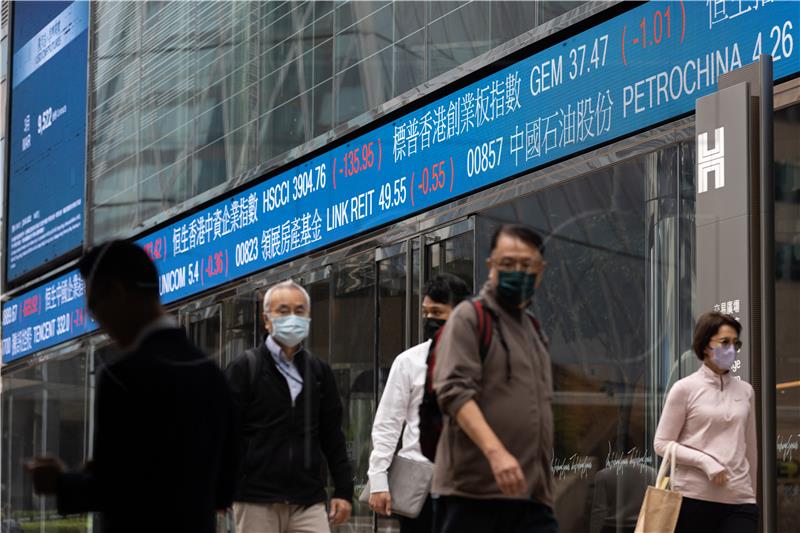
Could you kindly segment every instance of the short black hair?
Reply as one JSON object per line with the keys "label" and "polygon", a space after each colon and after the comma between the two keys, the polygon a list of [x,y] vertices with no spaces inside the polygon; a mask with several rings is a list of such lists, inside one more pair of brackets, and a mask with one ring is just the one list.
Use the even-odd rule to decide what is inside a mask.
{"label": "short black hair", "polygon": [[497,229],[492,236],[490,244],[490,252],[493,252],[501,235],[505,235],[519,239],[528,244],[536,248],[540,253],[544,254],[545,250],[542,237],[531,228],[522,224],[504,224]]}
{"label": "short black hair", "polygon": [[427,296],[437,303],[448,305],[454,307],[470,295],[470,290],[466,283],[460,277],[447,273],[441,273],[426,282],[423,296]]}
{"label": "short black hair", "polygon": [[113,240],[92,248],[84,254],[79,263],[78,268],[87,285],[91,284],[90,290],[101,287],[111,282],[118,282],[127,288],[133,289],[158,300],[159,294],[158,274],[154,264],[146,252],[136,244],[121,240]]}
{"label": "short black hair", "polygon": [[707,312],[698,319],[694,331],[693,342],[692,346],[695,354],[700,360],[704,360],[706,356],[705,351],[709,344],[711,339],[718,333],[720,328],[724,325],[730,326],[736,330],[738,337],[741,333],[742,326],[733,316],[717,312]]}

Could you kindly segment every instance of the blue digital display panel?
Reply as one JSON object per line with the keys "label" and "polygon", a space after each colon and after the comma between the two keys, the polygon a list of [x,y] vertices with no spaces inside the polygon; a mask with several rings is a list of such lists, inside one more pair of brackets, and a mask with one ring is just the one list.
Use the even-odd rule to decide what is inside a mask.
{"label": "blue digital display panel", "polygon": [[752,62],[760,53],[773,54],[775,79],[800,73],[798,54],[800,3],[757,0],[746,2],[649,2],[530,56],[446,96],[278,174],[239,193],[139,239],[159,268],[161,300],[170,303],[385,224],[391,223],[476,190],[692,111],[697,98],[715,90],[719,75]]}
{"label": "blue digital display panel", "polygon": [[752,62],[761,53],[773,54],[775,77],[780,78],[800,71],[798,59],[800,2],[650,2],[515,63],[468,86],[281,173],[245,191],[140,239],[158,265],[163,301],[172,302],[381,225],[395,221],[518,174],[692,111],[697,98],[715,90],[719,75]]}
{"label": "blue digital display panel", "polygon": [[89,15],[89,2],[14,2],[12,44],[11,105],[9,137],[8,210],[6,237],[6,279],[11,281],[80,247],[83,239],[83,209],[85,176],[88,25]]}
{"label": "blue digital display panel", "polygon": [[84,283],[77,271],[73,271],[3,304],[2,309],[2,360],[4,364],[95,330],[97,326],[85,309]]}

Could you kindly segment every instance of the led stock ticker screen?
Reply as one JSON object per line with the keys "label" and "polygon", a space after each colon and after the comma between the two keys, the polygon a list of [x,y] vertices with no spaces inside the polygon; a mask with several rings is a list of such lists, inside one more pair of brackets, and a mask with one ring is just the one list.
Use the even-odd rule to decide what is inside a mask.
{"label": "led stock ticker screen", "polygon": [[719,75],[753,61],[761,53],[773,53],[776,78],[796,72],[800,4],[792,2],[685,2],[648,3],[548,48],[265,181],[139,240],[158,264],[163,301],[171,302],[381,225],[398,220],[509,177],[688,112],[694,108],[696,98],[715,90]]}
{"label": "led stock ticker screen", "polygon": [[97,326],[86,311],[84,293],[84,283],[77,271],[72,271],[3,304],[2,309],[2,363],[8,363],[34,353],[95,330]]}
{"label": "led stock ticker screen", "polygon": [[11,88],[9,133],[6,244],[6,279],[12,281],[80,247],[83,240],[83,210],[85,178],[87,73],[89,3],[81,1],[69,2],[37,2],[14,2],[13,18]]}
{"label": "led stock ticker screen", "polygon": [[170,303],[382,225],[402,219],[500,181],[693,111],[696,99],[715,90],[719,75],[753,62],[762,53],[773,54],[776,80],[800,71],[797,48],[800,2],[649,2],[532,55],[362,135],[137,240],[157,263],[162,301]]}

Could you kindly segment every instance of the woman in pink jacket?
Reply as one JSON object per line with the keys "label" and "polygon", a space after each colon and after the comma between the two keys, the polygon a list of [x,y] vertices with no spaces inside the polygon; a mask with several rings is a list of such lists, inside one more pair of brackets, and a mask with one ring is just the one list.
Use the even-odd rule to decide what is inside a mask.
{"label": "woman in pink jacket", "polygon": [[675,533],[701,532],[706,533],[756,533],[758,518],[755,493],[758,455],[756,437],[754,392],[751,385],[731,375],[729,370],[741,346],[739,338],[742,326],[730,315],[713,312],[700,317],[694,330],[693,351],[703,363],[695,373],[677,382],[669,392],[655,436],[654,449],[663,457],[670,442],[676,442],[676,466],[672,487],[684,496]]}

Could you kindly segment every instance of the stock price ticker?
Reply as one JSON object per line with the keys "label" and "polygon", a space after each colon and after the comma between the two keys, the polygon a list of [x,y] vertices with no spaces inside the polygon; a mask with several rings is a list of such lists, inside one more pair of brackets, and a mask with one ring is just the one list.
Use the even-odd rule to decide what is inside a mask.
{"label": "stock price ticker", "polygon": [[86,309],[84,282],[77,271],[71,271],[4,303],[2,307],[2,360],[5,364],[56,345],[71,339],[96,330],[97,326]]}
{"label": "stock price ticker", "polygon": [[393,221],[397,221],[476,190],[692,111],[697,98],[715,90],[720,75],[756,60],[761,53],[772,53],[776,79],[800,71],[795,45],[800,19],[800,3],[754,1],[737,3],[669,1],[647,3],[530,56],[278,174],[233,196],[139,240],[159,266],[161,292],[165,302],[174,301]]}
{"label": "stock price ticker", "polygon": [[162,301],[171,303],[385,224],[398,221],[477,190],[692,112],[696,99],[715,90],[720,75],[758,59],[760,53],[772,54],[776,80],[800,72],[797,49],[800,3],[757,0],[738,2],[649,2],[533,54],[296,165],[290,166],[265,180],[138,239],[157,265]]}

